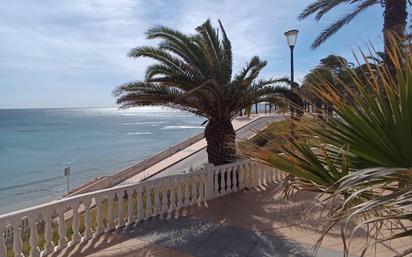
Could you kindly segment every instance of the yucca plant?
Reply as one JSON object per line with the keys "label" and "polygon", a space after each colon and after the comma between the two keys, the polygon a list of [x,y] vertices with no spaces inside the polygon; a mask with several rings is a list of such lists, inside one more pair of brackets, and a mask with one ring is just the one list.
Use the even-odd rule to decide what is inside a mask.
{"label": "yucca plant", "polygon": [[147,68],[144,80],[127,83],[118,87],[115,91],[117,102],[123,108],[148,105],[155,106],[163,106],[190,112],[206,118],[208,122],[205,131],[205,137],[207,141],[207,150],[209,162],[217,165],[233,161],[236,155],[235,140],[235,133],[231,121],[241,110],[259,102],[270,101],[276,94],[284,94],[289,91],[286,87],[274,86],[274,84],[287,79],[258,79],[260,71],[268,64],[256,56],[236,75],[232,76],[233,63],[231,43],[220,20],[219,23],[220,31],[212,27],[212,23],[208,20],[196,28],[196,34],[188,35],[167,27],[159,26],[149,29],[147,33],[147,39],[162,39],[157,47],[138,47],[131,50],[129,56],[134,58],[145,57],[153,59],[157,62]]}
{"label": "yucca plant", "polygon": [[[349,69],[350,80],[339,82],[345,88],[344,93],[332,85],[329,80],[320,78],[317,84],[311,85],[312,92],[335,109],[333,114],[323,113],[325,119],[307,118],[300,121],[305,129],[300,131],[300,136],[289,140],[284,145],[278,145],[274,141],[269,149],[246,151],[251,157],[280,169],[290,174],[289,178],[284,182],[287,193],[299,190],[308,190],[318,192],[328,209],[323,235],[318,242],[319,247],[324,236],[337,224],[341,225],[345,254],[348,254],[351,236],[360,228],[367,230],[372,237],[364,246],[363,255],[371,247],[379,242],[412,235],[411,223],[412,219],[412,156],[412,53],[410,45],[399,44],[394,39],[389,53],[396,72],[395,78],[386,65],[372,65],[366,55],[361,51],[362,69]],[[411,247],[398,256],[402,256],[412,253]],[[358,222],[357,228],[348,225],[353,221]]]}

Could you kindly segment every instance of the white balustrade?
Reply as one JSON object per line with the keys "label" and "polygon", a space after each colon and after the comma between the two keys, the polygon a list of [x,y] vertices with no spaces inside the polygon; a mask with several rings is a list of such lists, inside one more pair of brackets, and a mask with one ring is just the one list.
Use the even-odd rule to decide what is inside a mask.
{"label": "white balustrade", "polygon": [[[196,170],[190,173],[168,176],[153,180],[149,180],[135,184],[116,187],[65,198],[45,204],[0,216],[0,257],[7,257],[7,252],[13,249],[16,257],[23,256],[23,243],[22,233],[29,230],[28,237],[31,251],[25,256],[38,257],[43,256],[80,243],[114,229],[135,224],[159,215],[163,218],[167,215],[168,219],[178,214],[181,209],[195,204],[199,204],[203,201],[219,197],[232,192],[236,192],[246,187],[251,188],[284,178],[285,174],[278,170],[248,161],[240,161],[218,166],[206,165],[204,169]],[[40,233],[45,240],[44,249],[40,254],[39,243]],[[66,236],[69,227],[74,231],[69,243]],[[56,248],[53,243],[53,235],[58,232],[58,244]],[[94,229],[92,217],[96,217],[96,226]],[[84,223],[80,224],[80,215],[83,215]],[[107,229],[103,221],[104,217],[107,217]],[[79,231],[84,231],[82,235]],[[127,200],[127,209],[125,205]]]}

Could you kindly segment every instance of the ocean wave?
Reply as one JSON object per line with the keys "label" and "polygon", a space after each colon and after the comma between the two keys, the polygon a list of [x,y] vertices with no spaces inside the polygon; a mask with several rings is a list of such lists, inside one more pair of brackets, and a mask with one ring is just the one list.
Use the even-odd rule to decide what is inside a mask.
{"label": "ocean wave", "polygon": [[122,125],[137,125],[152,124],[154,125],[159,124],[163,124],[168,122],[162,121],[148,121],[146,122],[130,122],[122,123]]}
{"label": "ocean wave", "polygon": [[203,129],[203,127],[201,126],[188,126],[183,125],[181,126],[166,126],[161,129]]}
{"label": "ocean wave", "polygon": [[141,132],[135,131],[137,132],[129,132],[125,134],[130,136],[133,135],[150,135],[154,133],[148,132]]}

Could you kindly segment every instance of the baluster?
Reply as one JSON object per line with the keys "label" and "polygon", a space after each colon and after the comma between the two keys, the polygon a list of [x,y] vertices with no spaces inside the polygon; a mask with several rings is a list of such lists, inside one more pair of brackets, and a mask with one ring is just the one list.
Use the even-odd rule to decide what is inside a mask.
{"label": "baluster", "polygon": [[154,216],[156,216],[160,215],[161,211],[160,201],[161,185],[159,184],[155,186],[154,193]]}
{"label": "baluster", "polygon": [[124,213],[125,215],[124,199],[124,195],[125,191],[121,190],[123,191],[121,191],[117,193],[118,203],[118,224],[117,229],[122,228],[125,224],[125,220]]}
{"label": "baluster", "polygon": [[[58,248],[59,250],[64,249],[67,245],[66,231],[66,227],[64,215],[65,211],[64,207],[60,207],[58,210],[58,225],[59,223],[58,229],[59,239],[58,243]],[[76,219],[74,213],[73,211],[73,225]],[[77,217],[77,226],[78,224],[78,215]]]}
{"label": "baluster", "polygon": [[18,257],[24,257],[23,252],[22,254],[23,248],[23,244],[21,234],[21,229],[20,227],[21,221],[19,217],[12,222],[13,232],[13,247],[15,255],[13,256]]}
{"label": "baluster", "polygon": [[91,218],[90,209],[91,199],[88,198],[88,199],[83,202],[83,204],[85,208],[85,228],[83,241],[86,241],[92,238],[93,235]]}
{"label": "baluster", "polygon": [[227,168],[226,167],[227,181],[227,193],[231,193],[232,191],[232,182],[233,176],[232,178],[233,174],[232,176],[233,172],[232,174],[233,168],[231,167]]}
{"label": "baluster", "polygon": [[191,197],[192,195],[191,201],[191,205],[193,205],[198,201],[197,192],[197,176],[193,176],[195,177],[192,177],[192,184]]}
{"label": "baluster", "polygon": [[128,217],[126,225],[129,226],[133,224],[135,220],[134,218],[133,211],[134,208],[133,203],[133,197],[134,193],[133,189],[131,189],[127,191],[128,199]]}
{"label": "baluster", "polygon": [[177,179],[178,193],[178,199],[176,212],[182,208],[183,206],[183,195],[182,188],[183,184],[182,182],[181,184],[182,180]]}
{"label": "baluster", "polygon": [[262,174],[261,167],[256,163],[255,162],[256,176],[256,181],[257,179],[256,183],[257,182],[256,186],[258,186],[262,185]]}
{"label": "baluster", "polygon": [[176,204],[175,187],[175,183],[173,183],[177,180],[171,180],[169,184],[170,184],[170,206],[169,213],[167,219],[170,219],[172,216],[172,212],[176,210],[177,207]]}
{"label": "baluster", "polygon": [[219,187],[219,180],[218,180],[220,172],[219,170],[213,170],[212,173],[214,177],[214,194],[215,192],[216,196],[220,196]]}
{"label": "baluster", "polygon": [[233,168],[232,173],[233,182],[232,185],[232,192],[237,192],[238,190],[238,182],[239,172],[240,166],[237,166]]}
{"label": "baluster", "polygon": [[152,206],[152,201],[151,186],[153,185],[149,185],[145,187],[146,191],[146,213],[145,220],[146,220],[152,217],[153,213]]}
{"label": "baluster", "polygon": [[273,180],[271,178],[271,167],[267,166],[265,166],[266,176],[266,183],[269,184],[273,182]]}
{"label": "baluster", "polygon": [[116,195],[108,193],[110,194],[107,195],[108,207],[108,218],[106,231],[109,232],[109,231],[113,231],[115,227],[114,226],[114,210],[113,206],[114,196]]}
{"label": "baluster", "polygon": [[[7,250],[4,238],[5,236],[5,224],[0,223],[0,256],[3,257],[7,256]],[[37,257],[40,255],[35,256]],[[37,245],[36,246],[37,248]]]}
{"label": "baluster", "polygon": [[[37,217],[35,216],[31,216],[28,218],[30,229],[30,253],[30,257],[40,257],[40,250],[38,245],[39,243],[39,238],[37,228]],[[3,238],[3,233],[0,233],[1,238],[0,239],[0,256],[7,256],[1,254],[1,245],[2,247],[1,241]]]}
{"label": "baluster", "polygon": [[225,195],[225,187],[226,185],[225,180],[225,176],[224,176],[225,174],[224,169],[219,169],[220,175],[220,195]]}
{"label": "baluster", "polygon": [[204,187],[206,184],[206,174],[203,174],[199,175],[199,191],[198,204],[200,205],[203,200],[204,202],[205,197],[204,196],[205,192],[205,188]]}
{"label": "baluster", "polygon": [[96,232],[96,237],[101,235],[104,232],[105,228],[103,222],[103,212],[101,204],[102,204],[102,199],[100,196],[96,196],[98,197],[95,197],[97,208],[96,212],[97,226],[95,234]]}
{"label": "baluster", "polygon": [[137,192],[137,210],[138,208],[137,222],[139,222],[143,220],[144,218],[144,211],[143,202],[142,187],[138,187]]}
{"label": "baluster", "polygon": [[187,180],[183,180],[183,181],[185,188],[185,197],[184,206],[186,207],[190,206],[190,178],[185,179]]}
{"label": "baluster", "polygon": [[242,164],[239,166],[238,175],[238,190],[242,190],[245,186],[244,187],[245,181],[244,168],[244,164]]}
{"label": "baluster", "polygon": [[168,189],[168,184],[166,180],[163,184],[162,193],[162,204],[161,213],[161,217],[163,220],[163,215],[168,212],[169,208],[168,207],[168,195],[167,197]]}
{"label": "baluster", "polygon": [[[73,234],[72,239],[72,245],[79,243],[81,240],[81,236],[79,230],[80,227],[79,220],[78,210],[79,206],[79,202],[76,201],[72,207],[73,214],[72,225]],[[60,234],[60,226],[59,228],[59,236]],[[60,214],[59,213],[59,218],[60,218]],[[59,225],[60,223],[60,219],[59,220]],[[64,232],[65,234],[65,231]]]}
{"label": "baluster", "polygon": [[254,169],[253,168],[253,163],[249,163],[248,168],[249,183],[249,187],[254,187],[255,185],[255,174],[256,174]]}
{"label": "baluster", "polygon": [[48,255],[54,251],[54,244],[52,238],[53,240],[53,233],[51,221],[51,215],[52,214],[48,213],[45,218],[45,241],[46,239],[45,247],[44,252],[43,250],[42,256]]}

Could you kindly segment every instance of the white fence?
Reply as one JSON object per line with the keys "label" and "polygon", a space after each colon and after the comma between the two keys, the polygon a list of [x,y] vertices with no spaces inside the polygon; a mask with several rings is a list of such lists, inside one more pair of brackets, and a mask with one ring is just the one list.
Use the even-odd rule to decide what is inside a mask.
{"label": "white fence", "polygon": [[[137,223],[141,221],[157,217],[164,219],[177,215],[184,208],[197,204],[201,205],[205,201],[223,196],[240,190],[270,183],[284,178],[285,173],[269,167],[243,160],[220,166],[215,166],[208,164],[202,169],[190,173],[168,176],[135,184],[116,187],[66,198],[45,204],[0,216],[0,257],[7,256],[7,245],[12,246],[16,257],[23,257],[23,238],[28,238],[30,245],[30,257],[46,256],[51,253],[59,251],[70,245],[75,245],[112,230]],[[12,233],[12,241],[10,245],[6,243],[4,234],[8,228]],[[39,246],[39,234],[44,235],[45,243],[41,250]],[[56,247],[53,242],[53,232],[57,227],[58,241]],[[72,231],[70,242],[67,238],[68,223]],[[27,219],[28,231],[22,231]],[[80,215],[84,215],[84,223],[80,224]],[[92,212],[96,212],[95,222],[92,221]],[[80,225],[84,226],[83,233],[80,233]]]}

